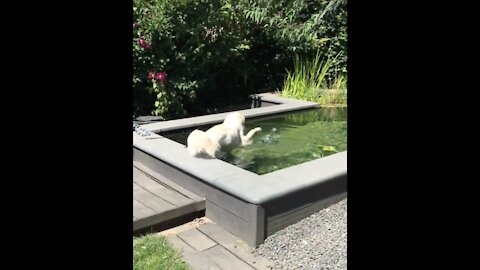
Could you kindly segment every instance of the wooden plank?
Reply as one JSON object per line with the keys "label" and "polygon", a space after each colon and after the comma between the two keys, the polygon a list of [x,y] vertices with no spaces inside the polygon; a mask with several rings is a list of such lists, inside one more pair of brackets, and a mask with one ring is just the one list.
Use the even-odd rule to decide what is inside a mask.
{"label": "wooden plank", "polygon": [[189,230],[193,228],[195,228],[207,222],[211,222],[205,217],[201,217],[196,219],[172,228],[161,231],[157,234],[167,237],[171,235],[176,235],[184,231]]}
{"label": "wooden plank", "polygon": [[232,214],[243,220],[248,221],[250,216],[250,208],[245,206],[249,204],[244,201],[231,196],[220,190],[216,189],[215,191],[210,193],[207,200],[211,201],[225,209]]}
{"label": "wooden plank", "polygon": [[196,251],[182,240],[173,234],[172,236],[167,237],[167,239],[175,248],[181,252],[182,258],[193,270],[222,270],[214,261],[210,259],[201,252],[200,251]]}
{"label": "wooden plank", "polygon": [[346,194],[346,177],[340,177],[337,179],[320,183],[300,191],[290,193],[264,204],[264,208],[266,209],[266,217],[269,222],[281,217],[289,215],[308,205],[311,205],[323,200],[336,196],[339,194]]}
{"label": "wooden plank", "polygon": [[193,200],[176,191],[169,189],[152,179],[141,171],[134,167],[134,183],[140,186],[173,205],[178,206],[182,206],[188,204],[190,204]]}
{"label": "wooden plank", "polygon": [[263,257],[258,256],[254,256],[249,250],[249,246],[243,241],[236,237],[232,235],[216,224],[210,223],[206,223],[196,228],[219,244],[254,268],[258,270],[271,270],[274,264],[267,259]]}
{"label": "wooden plank", "polygon": [[165,238],[179,251],[183,253],[184,252],[188,252],[192,253],[196,251],[193,248],[187,244],[181,239],[179,238],[175,235],[171,235]]}
{"label": "wooden plank", "polygon": [[222,208],[215,204],[207,200],[206,203],[206,217],[212,221],[216,223],[221,225],[224,229],[242,239],[247,242],[247,245],[254,246],[253,242],[253,236],[249,233],[248,229],[249,225],[247,221],[241,219]]}
{"label": "wooden plank", "polygon": [[[134,214],[133,231],[145,228],[149,226],[156,225],[177,218],[197,212],[205,210],[205,200],[201,198],[197,201],[188,198],[181,194],[162,185],[140,170],[134,167],[133,177],[134,177],[133,185],[134,191]],[[143,209],[147,208],[151,210]]]}
{"label": "wooden plank", "polygon": [[156,213],[156,214],[145,217],[134,222],[133,227],[134,231],[150,226],[162,223],[163,222],[167,222],[171,220],[182,216],[186,216],[193,213],[201,211],[205,209],[205,201],[194,203],[187,205],[182,206],[160,213]]}
{"label": "wooden plank", "polygon": [[142,187],[134,183],[133,182],[134,198],[134,199],[138,201],[147,206],[153,210],[157,212],[165,212],[172,209],[176,208],[176,206],[165,201],[146,190]]}
{"label": "wooden plank", "polygon": [[155,171],[152,170],[143,164],[137,161],[133,161],[133,166],[140,170],[163,183],[167,186],[172,188],[172,189],[177,191],[187,197],[193,200],[198,201],[204,200],[204,198],[193,192],[181,186],[164,176]]}
{"label": "wooden plank", "polygon": [[178,237],[184,241],[193,248],[198,251],[202,251],[210,248],[218,244],[212,240],[196,229],[194,227],[193,229],[185,231],[179,234],[178,233]]}
{"label": "wooden plank", "polygon": [[137,217],[139,219],[153,215],[156,213],[155,211],[149,208],[143,204],[134,199],[133,202],[134,210],[133,212],[136,218]]}
{"label": "wooden plank", "polygon": [[174,179],[180,185],[199,194],[203,197],[208,197],[208,200],[213,202],[218,205],[223,205],[227,204],[232,208],[228,210],[234,215],[244,220],[248,220],[250,216],[249,211],[244,209],[246,203],[217,189],[216,188],[205,183],[203,181],[189,175],[150,155],[135,148],[134,149],[134,159],[141,160],[141,163],[156,171],[162,171],[162,175],[170,179]]}
{"label": "wooden plank", "polygon": [[205,254],[224,270],[256,270],[248,264],[240,259],[220,245],[217,245],[203,252]]}
{"label": "wooden plank", "polygon": [[267,236],[271,235],[281,230],[286,227],[299,221],[313,214],[314,213],[319,211],[346,198],[347,193],[341,193],[343,194],[338,194],[331,197],[320,200],[314,203],[308,204],[300,208],[296,208],[295,211],[288,211],[284,214],[272,220],[267,219],[266,230]]}

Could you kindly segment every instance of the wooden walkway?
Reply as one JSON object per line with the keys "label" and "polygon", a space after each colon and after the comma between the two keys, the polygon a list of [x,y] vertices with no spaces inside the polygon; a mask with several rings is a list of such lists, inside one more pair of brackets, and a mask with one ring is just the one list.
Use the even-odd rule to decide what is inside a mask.
{"label": "wooden walkway", "polygon": [[134,161],[133,166],[133,186],[134,192],[133,205],[134,209],[133,214],[133,230],[136,231],[163,224],[191,216],[196,214],[205,210],[205,199],[198,196],[190,191],[185,189],[139,163]]}
{"label": "wooden walkway", "polygon": [[251,251],[251,249],[245,242],[229,233],[219,226],[205,218],[201,218],[207,222],[194,225],[185,224],[181,226],[158,233],[165,236],[172,245],[181,252],[182,258],[193,270],[263,270],[273,269],[273,262],[264,257],[254,255]]}

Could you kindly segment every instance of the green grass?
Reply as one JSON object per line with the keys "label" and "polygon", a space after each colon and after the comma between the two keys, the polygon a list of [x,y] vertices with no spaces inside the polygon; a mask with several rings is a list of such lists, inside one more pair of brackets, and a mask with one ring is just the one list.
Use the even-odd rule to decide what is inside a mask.
{"label": "green grass", "polygon": [[175,270],[192,270],[186,263],[182,261],[180,254],[174,249],[164,237],[151,234],[140,237],[134,237],[133,242],[134,257],[133,255],[134,262],[133,269],[136,270]]}
{"label": "green grass", "polygon": [[325,89],[320,89],[319,95],[317,99],[312,101],[320,103],[322,105],[347,105],[347,78],[343,76],[339,76],[335,78],[332,84],[331,84]]}
{"label": "green grass", "polygon": [[303,100],[311,101],[320,103],[322,105],[346,105],[347,101],[347,80],[345,76],[341,75],[336,77],[332,83],[328,84],[325,78],[326,72],[331,68],[333,60],[329,59],[322,61],[318,52],[316,56],[313,60],[306,59],[302,60],[296,55],[294,59],[294,68],[293,72],[287,71],[287,76],[280,94],[282,96]]}

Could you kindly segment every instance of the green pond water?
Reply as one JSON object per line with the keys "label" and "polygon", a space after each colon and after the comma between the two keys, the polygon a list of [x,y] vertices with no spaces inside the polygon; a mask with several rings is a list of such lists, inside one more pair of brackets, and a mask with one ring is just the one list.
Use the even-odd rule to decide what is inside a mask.
{"label": "green pond water", "polygon": [[[264,174],[295,165],[343,151],[347,150],[347,108],[322,108],[318,109],[272,116],[258,119],[247,119],[245,133],[256,126],[261,127],[262,131],[256,134],[251,145],[235,149],[230,153],[224,155],[221,159],[237,166],[258,174]],[[162,135],[185,145],[187,137],[191,130],[184,131]],[[205,130],[209,127],[199,128]]]}

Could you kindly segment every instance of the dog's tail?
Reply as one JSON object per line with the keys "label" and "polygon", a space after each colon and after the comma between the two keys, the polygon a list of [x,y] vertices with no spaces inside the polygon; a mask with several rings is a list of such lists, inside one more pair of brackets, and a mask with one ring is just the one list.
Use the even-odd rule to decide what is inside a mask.
{"label": "dog's tail", "polygon": [[202,142],[206,140],[206,136],[205,132],[196,129],[190,133],[187,139],[187,147],[189,152],[192,156],[196,156],[202,153],[203,152],[203,148],[204,142]]}

